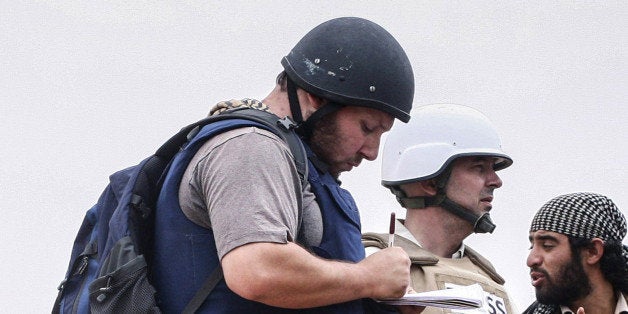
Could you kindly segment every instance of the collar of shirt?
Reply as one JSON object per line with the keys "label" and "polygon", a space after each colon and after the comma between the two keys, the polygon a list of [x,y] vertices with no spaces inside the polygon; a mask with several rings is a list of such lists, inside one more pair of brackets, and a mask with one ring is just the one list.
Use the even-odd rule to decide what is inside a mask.
{"label": "collar of shirt", "polygon": [[617,296],[618,300],[615,310],[615,314],[628,314],[628,303],[626,299],[622,293],[621,292],[617,292]]}
{"label": "collar of shirt", "polygon": [[[617,292],[617,296],[618,300],[615,309],[614,314],[628,314],[628,304],[626,300],[626,299],[621,292]],[[561,310],[562,314],[573,314],[575,313],[568,308],[568,307],[560,305]],[[586,308],[585,311],[586,313]]]}
{"label": "collar of shirt", "polygon": [[[412,234],[403,224],[403,220],[397,220],[395,226],[395,234],[403,237],[409,240],[420,247],[422,247],[422,246],[418,241]],[[465,246],[463,242],[460,247],[458,249],[451,257],[453,259],[460,259],[464,257],[464,254]]]}

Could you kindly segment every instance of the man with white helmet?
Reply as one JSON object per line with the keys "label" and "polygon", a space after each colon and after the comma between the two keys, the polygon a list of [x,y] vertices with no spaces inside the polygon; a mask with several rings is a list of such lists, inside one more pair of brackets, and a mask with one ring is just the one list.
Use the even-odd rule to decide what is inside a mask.
{"label": "man with white helmet", "polygon": [[[395,125],[389,134],[384,145],[382,160],[382,184],[393,192],[399,202],[406,210],[406,217],[396,221],[394,245],[402,247],[410,256],[412,289],[419,292],[476,284],[481,286],[486,295],[484,309],[489,313],[515,313],[514,305],[503,286],[504,280],[496,271],[489,261],[463,243],[464,239],[473,233],[491,233],[495,227],[489,216],[493,199],[493,191],[501,186],[502,182],[496,172],[511,165],[513,160],[502,151],[500,139],[493,125],[481,112],[466,106],[447,104],[438,104],[420,107],[412,111],[410,123],[403,125]],[[368,255],[387,246],[388,234],[366,233],[362,238]],[[423,313],[445,313],[444,309],[427,307]]]}

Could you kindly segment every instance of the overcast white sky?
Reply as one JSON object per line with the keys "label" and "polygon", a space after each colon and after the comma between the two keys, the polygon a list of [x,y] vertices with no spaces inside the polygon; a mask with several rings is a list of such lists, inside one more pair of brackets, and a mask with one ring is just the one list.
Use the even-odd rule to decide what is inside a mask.
{"label": "overcast white sky", "polygon": [[[628,158],[628,47],[628,4],[623,1],[528,1],[524,2],[460,1],[283,1],[188,1],[184,4],[172,1],[4,1],[0,13],[0,121],[3,170],[0,177],[2,218],[0,222],[2,284],[0,306],[3,312],[48,313],[56,296],[56,287],[65,274],[72,243],[86,210],[96,201],[110,173],[139,162],[179,128],[204,116],[213,103],[231,98],[263,98],[272,88],[276,74],[281,71],[280,60],[308,30],[328,19],[341,16],[357,16],[371,19],[388,29],[406,49],[414,68],[416,80],[415,106],[448,102],[472,106],[484,112],[500,130],[504,149],[514,158],[514,165],[500,173],[505,185],[497,191],[492,216],[498,227],[493,235],[472,235],[467,243],[488,257],[507,280],[506,285],[521,311],[534,299],[525,264],[528,249],[527,229],[534,212],[546,201],[559,194],[588,190],[610,196],[626,215],[628,198],[625,188]],[[390,210],[404,217],[392,195],[379,184],[379,162],[375,160],[341,177],[361,208],[364,231],[385,231]]]}

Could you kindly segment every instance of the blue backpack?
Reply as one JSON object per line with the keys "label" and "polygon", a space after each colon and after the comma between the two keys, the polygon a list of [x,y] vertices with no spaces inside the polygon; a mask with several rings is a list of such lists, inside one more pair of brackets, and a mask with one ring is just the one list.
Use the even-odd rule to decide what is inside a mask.
{"label": "blue backpack", "polygon": [[[302,182],[307,179],[307,163],[304,147],[294,130],[295,124],[288,118],[280,119],[273,114],[255,109],[237,108],[199,121],[184,128],[172,137],[153,154],[136,165],[119,171],[110,176],[110,182],[94,206],[87,211],[74,243],[68,268],[65,278],[58,287],[59,292],[53,308],[52,313],[161,313],[156,296],[156,291],[150,280],[150,263],[154,224],[154,211],[162,180],[168,171],[170,160],[204,127],[212,128],[213,135],[243,126],[257,126],[273,132],[283,139],[289,146]],[[222,277],[222,271],[219,266],[212,274],[190,302],[183,312],[194,313]]]}

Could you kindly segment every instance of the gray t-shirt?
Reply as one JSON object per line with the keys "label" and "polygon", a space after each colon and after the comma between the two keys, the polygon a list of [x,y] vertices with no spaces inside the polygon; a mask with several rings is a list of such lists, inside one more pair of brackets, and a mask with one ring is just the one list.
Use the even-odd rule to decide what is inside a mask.
{"label": "gray t-shirt", "polygon": [[202,146],[192,159],[183,176],[179,191],[179,202],[184,213],[190,220],[199,225],[213,230],[220,259],[231,250],[247,243],[260,242],[286,243],[297,239],[298,213],[298,198],[302,198],[303,213],[301,231],[301,238],[306,246],[319,245],[322,235],[322,223],[320,209],[310,188],[309,183],[302,187],[292,155],[286,143],[270,131],[252,127],[246,127],[228,131],[213,137]]}

